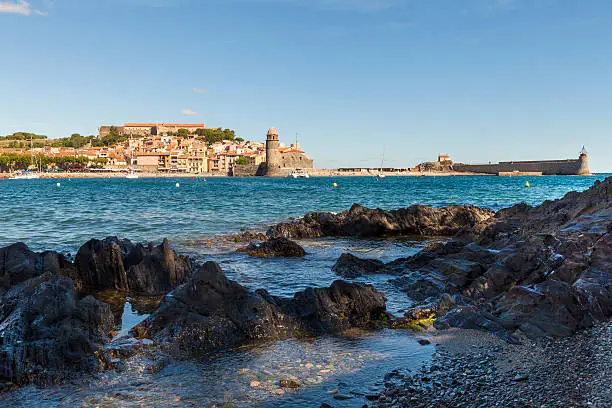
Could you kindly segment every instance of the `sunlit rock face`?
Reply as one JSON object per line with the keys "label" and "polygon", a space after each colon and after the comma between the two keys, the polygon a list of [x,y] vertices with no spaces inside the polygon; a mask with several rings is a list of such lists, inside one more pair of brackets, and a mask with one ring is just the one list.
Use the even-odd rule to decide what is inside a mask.
{"label": "sunlit rock face", "polygon": [[523,204],[499,211],[495,216],[480,223],[470,230],[462,230],[456,239],[445,244],[431,247],[412,257],[394,262],[387,266],[395,271],[403,269],[404,276],[394,281],[413,298],[424,302],[428,307],[445,293],[452,294],[458,306],[438,316],[436,327],[465,327],[491,330],[507,338],[517,329],[532,337],[547,336],[566,336],[581,328],[590,326],[594,320],[609,317],[612,312],[612,178],[608,178],[584,192],[571,192],[561,199],[545,202],[536,208]]}
{"label": "sunlit rock face", "polygon": [[471,228],[493,216],[493,211],[473,206],[451,206],[439,208],[435,208],[428,206],[416,205],[396,210],[371,209],[355,204],[350,209],[339,214],[325,213],[314,213],[308,214],[299,221],[279,224],[269,229],[268,235],[272,237],[284,237],[292,239],[298,239],[328,236],[380,237],[397,235],[450,236],[465,228]]}

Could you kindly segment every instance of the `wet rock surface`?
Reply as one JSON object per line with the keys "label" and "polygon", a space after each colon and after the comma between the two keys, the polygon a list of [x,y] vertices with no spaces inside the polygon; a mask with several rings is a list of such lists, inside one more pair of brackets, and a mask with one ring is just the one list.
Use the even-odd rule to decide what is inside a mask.
{"label": "wet rock surface", "polygon": [[271,237],[285,237],[291,239],[313,238],[326,236],[365,237],[376,237],[398,235],[448,236],[453,235],[465,228],[471,228],[493,216],[493,211],[473,206],[453,206],[438,208],[416,205],[396,210],[371,209],[355,204],[350,209],[339,214],[325,213],[314,213],[308,214],[298,221],[278,224],[268,230],[267,235]]}
{"label": "wet rock surface", "polygon": [[99,362],[93,353],[110,341],[110,334],[113,328],[113,316],[109,306],[89,296],[80,300],[71,279],[61,276],[56,276],[46,273],[13,286],[0,299],[0,379],[18,384],[33,383],[45,384],[57,382],[73,371],[92,372],[100,368]]}
{"label": "wet rock surface", "polygon": [[384,268],[384,262],[374,259],[367,259],[359,258],[349,253],[343,253],[332,267],[332,270],[342,277],[348,279],[353,279],[368,274],[376,273]]}
{"label": "wet rock surface", "polygon": [[385,391],[375,397],[374,407],[603,407],[611,406],[612,394],[609,384],[612,380],[609,364],[612,359],[612,322],[608,320],[578,333],[571,337],[555,338],[524,339],[521,345],[508,344],[484,333],[467,330],[446,332],[429,340],[439,344],[431,364],[415,372],[396,370],[385,376]]}
{"label": "wet rock surface", "polygon": [[115,237],[110,237],[103,240],[92,239],[82,246],[77,253],[75,260],[77,272],[75,281],[86,290],[97,290],[112,289],[138,295],[158,295],[167,293],[185,281],[194,269],[192,263],[188,258],[176,254],[170,247],[169,242],[165,239],[159,246],[134,244],[127,240],[121,240]]}
{"label": "wet rock surface", "polygon": [[164,345],[175,356],[183,357],[237,344],[246,341],[280,338],[307,333],[338,332],[353,327],[366,327],[376,321],[386,319],[384,298],[372,286],[336,281],[328,288],[310,288],[298,293],[291,299],[270,296],[265,290],[251,291],[235,282],[228,279],[216,263],[207,262],[193,276],[190,280],[166,296],[161,303],[159,310],[133,329],[131,333],[138,338],[148,338]]}
{"label": "wet rock surface", "polygon": [[251,243],[246,247],[238,249],[239,252],[246,252],[249,256],[261,258],[284,257],[304,257],[306,254],[305,250],[299,244],[284,237],[274,238],[258,243]]}

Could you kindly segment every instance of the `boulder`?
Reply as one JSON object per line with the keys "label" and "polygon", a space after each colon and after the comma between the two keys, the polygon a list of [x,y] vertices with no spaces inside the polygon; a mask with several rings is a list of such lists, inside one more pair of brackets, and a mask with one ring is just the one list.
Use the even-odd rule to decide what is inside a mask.
{"label": "boulder", "polygon": [[109,306],[91,297],[79,298],[70,278],[45,274],[23,282],[11,288],[0,300],[0,378],[17,384],[36,383],[46,384],[59,382],[75,371],[93,372],[101,366],[94,354],[110,341],[110,334],[113,328],[113,316]]}
{"label": "boulder", "polygon": [[158,310],[133,329],[130,333],[138,338],[149,338],[161,344],[173,355],[183,357],[203,354],[215,349],[235,345],[246,341],[282,338],[303,333],[337,332],[353,327],[365,327],[380,319],[386,319],[384,298],[370,286],[337,281],[328,288],[309,289],[296,293],[293,299],[280,298],[271,296],[264,290],[251,291],[226,277],[217,263],[207,262],[184,284],[164,297]]}
{"label": "boulder", "polygon": [[289,315],[297,318],[305,329],[314,333],[337,333],[353,327],[367,327],[387,319],[386,308],[386,302],[383,295],[377,292],[373,285],[368,285],[337,280],[328,288],[309,288],[303,291],[297,292],[291,300],[286,300],[281,303],[283,308]]}
{"label": "boulder", "polygon": [[6,247],[0,248],[0,289],[8,289],[14,285],[45,273],[55,274],[59,274],[64,270],[70,267],[71,263],[61,254],[49,251],[40,253],[32,252],[25,243],[16,243]]}
{"label": "boulder", "polygon": [[272,238],[257,244],[253,243],[245,248],[239,249],[240,252],[246,252],[249,256],[261,258],[282,257],[304,257],[306,253],[304,249],[300,245],[295,242],[283,237],[278,238]]}
{"label": "boulder", "polygon": [[237,344],[244,341],[279,337],[287,334],[295,325],[291,320],[281,313],[278,306],[265,291],[252,292],[235,282],[228,279],[216,262],[207,262],[184,284],[164,297],[158,310],[134,328],[131,332],[136,338],[148,338],[165,345],[172,354],[179,356],[189,356],[200,353],[204,354],[214,349]]}
{"label": "boulder", "polygon": [[82,287],[89,291],[112,289],[127,293],[139,295],[158,295],[166,293],[185,281],[192,272],[193,268],[192,263],[188,258],[176,254],[170,247],[169,243],[165,238],[159,246],[134,244],[127,240],[121,240],[115,237],[109,237],[103,240],[92,239],[82,246],[77,253],[75,260],[77,274],[75,278]]}
{"label": "boulder", "polygon": [[365,259],[359,258],[349,253],[343,253],[333,266],[331,269],[339,275],[346,279],[353,279],[363,275],[376,273],[382,270],[385,266],[383,262],[375,259]]}

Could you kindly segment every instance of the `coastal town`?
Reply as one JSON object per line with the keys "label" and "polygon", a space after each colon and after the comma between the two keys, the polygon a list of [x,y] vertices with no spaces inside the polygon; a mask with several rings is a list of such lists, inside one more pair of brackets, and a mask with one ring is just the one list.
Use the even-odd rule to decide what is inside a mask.
{"label": "coastal town", "polygon": [[[315,163],[304,153],[297,141],[287,146],[278,140],[278,133],[273,127],[268,133],[267,143],[245,140],[235,135],[233,130],[218,128],[208,128],[203,124],[137,123],[126,123],[122,126],[100,126],[97,136],[84,137],[74,133],[63,145],[58,145],[51,139],[32,134],[17,134],[5,137],[4,145],[0,145],[0,157],[13,157],[13,167],[8,160],[0,161],[0,170],[6,172],[29,170],[46,171],[92,172],[109,174],[124,173],[128,170],[148,174],[234,175],[237,170],[242,175],[256,175],[258,169],[266,165],[266,157],[276,158],[275,167],[294,170],[313,168]],[[273,151],[265,148],[271,143]],[[56,163],[65,164],[63,168]]]}
{"label": "coastal town", "polygon": [[367,176],[384,177],[392,175],[416,176],[431,175],[496,175],[501,176],[586,175],[590,174],[586,149],[582,148],[577,159],[526,161],[511,161],[482,164],[467,164],[453,161],[450,155],[439,153],[436,161],[424,162],[412,167],[384,167],[384,158],[379,168],[357,167],[347,167],[331,169],[315,169],[314,160],[302,150],[297,138],[288,145],[282,143],[277,129],[273,127],[267,131],[264,142],[247,140],[236,136],[234,130],[218,128],[209,128],[203,123],[130,123],[119,126],[100,125],[97,136],[83,136],[74,133],[68,138],[53,139],[31,133],[18,132],[0,138],[0,174],[6,174],[10,177],[56,177],[77,176],[95,177],[106,176],[136,178],[140,175],[144,177],[182,176],[260,176],[306,178],[313,176]]}

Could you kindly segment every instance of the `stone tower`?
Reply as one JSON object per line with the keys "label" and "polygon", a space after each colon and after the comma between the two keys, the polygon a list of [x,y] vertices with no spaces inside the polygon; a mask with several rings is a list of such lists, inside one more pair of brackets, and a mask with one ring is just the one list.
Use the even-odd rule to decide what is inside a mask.
{"label": "stone tower", "polygon": [[583,146],[578,160],[579,164],[579,168],[577,174],[580,175],[588,175],[590,174],[590,170],[588,166],[588,157],[587,152],[584,146]]}
{"label": "stone tower", "polygon": [[276,175],[280,173],[280,169],[282,165],[281,160],[281,156],[279,150],[279,138],[278,131],[273,127],[268,130],[266,142],[266,175]]}

